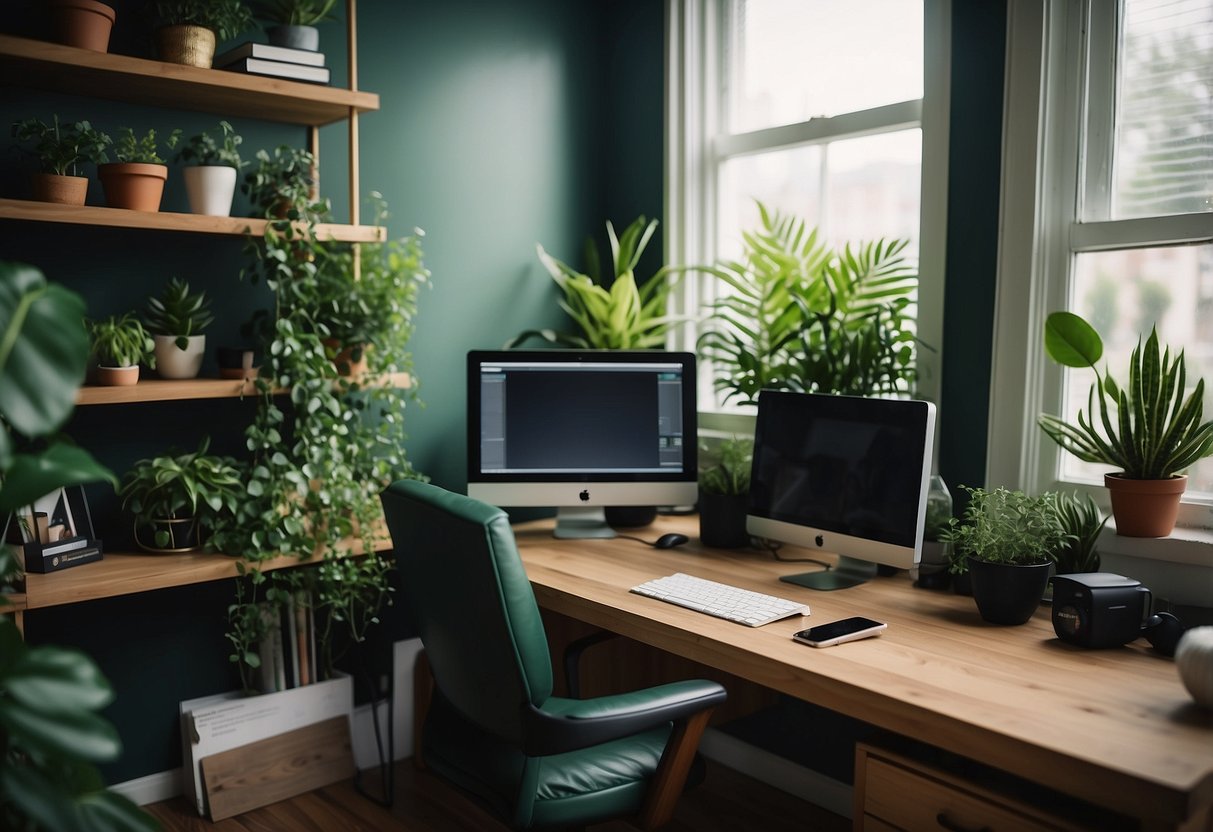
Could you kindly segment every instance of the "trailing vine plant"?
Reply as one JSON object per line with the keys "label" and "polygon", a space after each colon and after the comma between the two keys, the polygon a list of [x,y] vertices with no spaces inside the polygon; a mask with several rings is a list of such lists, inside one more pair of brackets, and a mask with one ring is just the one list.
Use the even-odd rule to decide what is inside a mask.
{"label": "trailing vine plant", "polygon": [[[360,642],[390,596],[389,562],[375,551],[380,515],[379,493],[393,480],[416,475],[405,453],[404,413],[417,388],[399,389],[389,375],[413,370],[409,348],[420,288],[428,283],[419,230],[406,237],[376,243],[344,244],[318,239],[317,224],[328,217],[328,206],[296,191],[288,220],[271,220],[263,240],[250,240],[253,280],[264,280],[274,295],[272,336],[260,377],[256,381],[259,409],[245,436],[251,460],[246,486],[248,497],[234,521],[215,535],[216,546],[249,560],[238,596],[229,613],[233,661],[241,665],[243,682],[249,685],[247,670],[256,665],[255,641],[264,635],[253,610],[259,595],[272,601],[285,582],[305,581],[314,607],[323,672],[332,670],[334,636],[340,628],[353,642]],[[341,375],[333,353],[357,336],[367,357],[367,370],[356,378]],[[322,560],[318,568],[261,574],[257,564],[269,558],[290,554],[305,559],[313,554]],[[384,226],[389,214],[381,195],[371,193],[376,225]],[[289,390],[289,408],[274,392]],[[355,552],[369,552],[365,557],[346,557]]]}

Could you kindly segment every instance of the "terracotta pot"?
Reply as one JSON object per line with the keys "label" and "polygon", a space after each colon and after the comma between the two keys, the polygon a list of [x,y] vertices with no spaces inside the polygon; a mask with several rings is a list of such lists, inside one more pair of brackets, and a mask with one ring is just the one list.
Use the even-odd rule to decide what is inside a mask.
{"label": "terracotta pot", "polygon": [[88,182],[87,177],[39,173],[32,176],[32,193],[35,200],[52,203],[81,206],[85,204]]}
{"label": "terracotta pot", "polygon": [[98,166],[98,171],[106,196],[107,203],[110,207],[158,213],[168,170],[164,164],[124,163],[109,163]]}
{"label": "terracotta pot", "polygon": [[234,195],[237,176],[237,170],[229,166],[208,165],[189,166],[182,170],[191,212],[197,214],[217,216],[229,216]]}
{"label": "terracotta pot", "polygon": [[1179,475],[1163,480],[1144,480],[1130,479],[1118,474],[1106,474],[1105,483],[1109,490],[1118,535],[1134,537],[1164,537],[1170,535],[1176,523],[1181,497],[1186,487],[1187,475]]}
{"label": "terracotta pot", "polygon": [[342,347],[333,339],[325,339],[324,343],[336,367],[339,376],[357,381],[367,372],[367,354],[371,347],[360,344]]}
{"label": "terracotta pot", "polygon": [[108,45],[116,14],[111,7],[95,0],[50,0],[51,17],[54,36],[59,43],[75,47],[104,53],[108,51]]}
{"label": "terracotta pot", "polygon": [[190,25],[173,25],[162,27],[156,31],[157,53],[162,61],[204,68],[211,68],[216,44],[215,33],[211,30],[203,27]]}
{"label": "terracotta pot", "polygon": [[113,367],[97,366],[96,371],[96,384],[104,386],[129,386],[137,384],[139,379],[140,369],[138,365],[126,367]]}
{"label": "terracotta pot", "polygon": [[189,379],[197,377],[200,371],[205,351],[206,335],[187,336],[187,347],[183,350],[176,345],[176,336],[162,335],[154,335],[156,366],[159,376],[166,379]]}

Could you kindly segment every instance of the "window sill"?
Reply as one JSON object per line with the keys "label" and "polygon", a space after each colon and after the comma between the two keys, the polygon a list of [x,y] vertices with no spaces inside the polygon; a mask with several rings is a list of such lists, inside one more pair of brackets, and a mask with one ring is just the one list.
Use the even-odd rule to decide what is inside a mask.
{"label": "window sill", "polygon": [[1114,520],[1110,520],[1098,543],[1102,570],[1131,577],[1140,581],[1153,592],[1156,600],[1164,600],[1174,605],[1208,608],[1213,607],[1213,529],[1189,527],[1178,528],[1167,538],[1144,538],[1122,537],[1115,533]]}

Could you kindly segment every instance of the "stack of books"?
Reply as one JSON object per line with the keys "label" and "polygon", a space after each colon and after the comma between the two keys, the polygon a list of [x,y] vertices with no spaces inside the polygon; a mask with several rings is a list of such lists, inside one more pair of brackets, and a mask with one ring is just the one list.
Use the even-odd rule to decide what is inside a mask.
{"label": "stack of books", "polygon": [[328,85],[330,78],[330,70],[324,66],[325,56],[320,52],[275,46],[252,42],[247,42],[215,57],[212,67],[238,72]]}

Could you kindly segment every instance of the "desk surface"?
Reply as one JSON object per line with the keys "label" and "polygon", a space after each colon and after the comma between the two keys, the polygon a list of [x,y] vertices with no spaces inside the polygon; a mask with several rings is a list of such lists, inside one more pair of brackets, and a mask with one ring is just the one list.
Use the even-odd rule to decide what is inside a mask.
{"label": "desk surface", "polygon": [[[688,534],[693,542],[673,550],[657,550],[628,539],[569,541],[552,538],[550,520],[518,525],[515,535],[539,605],[881,727],[973,759],[1108,808],[1171,825],[1204,811],[1213,801],[1213,713],[1197,708],[1180,683],[1173,661],[1153,653],[1143,639],[1115,650],[1085,650],[1061,643],[1053,633],[1048,608],[1043,606],[1026,626],[999,627],[983,623],[971,598],[913,588],[905,574],[834,592],[818,592],[778,581],[779,576],[820,568],[811,564],[778,562],[765,552],[708,550],[698,545],[696,518],[660,518],[653,527],[637,530],[647,540],[669,530]],[[679,571],[808,603],[812,614],[752,629],[627,592],[629,588],[646,580]],[[877,618],[889,624],[885,636],[816,650],[790,640],[797,629],[854,615]]]}

